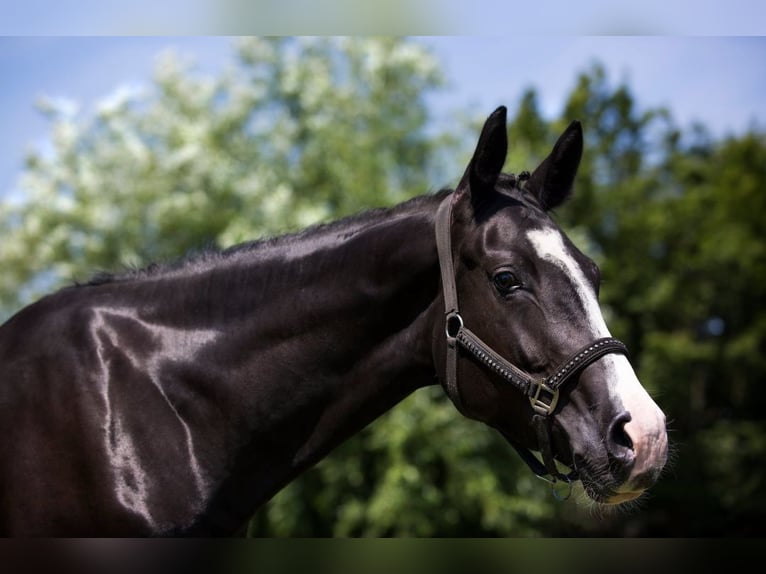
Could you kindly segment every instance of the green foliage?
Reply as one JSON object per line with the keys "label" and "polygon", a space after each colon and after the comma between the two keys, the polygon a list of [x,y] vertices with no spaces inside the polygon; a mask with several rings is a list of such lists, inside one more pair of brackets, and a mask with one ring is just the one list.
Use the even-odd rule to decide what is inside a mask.
{"label": "green foliage", "polygon": [[[628,343],[641,378],[669,416],[675,452],[673,465],[643,504],[629,514],[603,512],[582,503],[557,503],[498,434],[460,416],[437,387],[418,391],[279,493],[251,522],[250,535],[301,536],[364,536],[711,535],[763,533],[766,439],[764,424],[766,361],[766,251],[761,230],[766,204],[766,135],[757,132],[716,141],[700,125],[687,131],[676,127],[668,110],[641,110],[627,85],[612,86],[602,68],[596,66],[580,74],[559,119],[542,118],[534,89],[524,92],[509,124],[510,150],[506,168],[516,172],[534,167],[569,120],[579,118],[585,129],[586,149],[574,197],[555,215],[576,242],[603,267],[602,304],[613,334]],[[445,183],[437,154],[453,152],[452,174],[460,174],[465,159],[456,152],[475,141],[475,130],[452,127],[451,137],[430,135],[424,96],[442,84],[434,59],[410,40],[385,39],[246,39],[239,42],[237,59],[221,77],[205,77],[170,55],[160,61],[153,86],[142,91],[118,90],[88,118],[51,104],[42,105],[51,122],[52,151],[30,154],[20,185],[24,195],[0,203],[0,313],[6,315],[43,292],[99,269],[175,257],[207,243],[227,245],[345,215],[370,206],[389,205]]]}
{"label": "green foliage", "polygon": [[31,154],[19,186],[25,194],[14,204],[3,204],[0,213],[0,231],[4,239],[0,285],[0,307],[6,312],[61,283],[88,276],[98,269],[176,257],[207,242],[225,245],[294,229],[377,205],[393,204],[429,188],[425,173],[434,141],[424,131],[428,117],[423,99],[426,93],[440,85],[440,74],[432,57],[415,44],[392,39],[275,39],[243,39],[238,46],[238,60],[220,77],[204,77],[170,54],[160,60],[152,88],[139,91],[121,88],[98,105],[94,115],[83,117],[47,101],[40,105],[51,120],[52,152]]}
{"label": "green foliage", "polygon": [[536,524],[552,515],[552,508],[546,501],[548,491],[519,464],[513,450],[499,435],[479,424],[460,417],[438,387],[432,387],[414,394],[337,450],[314,469],[287,487],[251,525],[251,534],[345,536],[458,536],[471,532],[478,535],[533,535],[538,533]]}

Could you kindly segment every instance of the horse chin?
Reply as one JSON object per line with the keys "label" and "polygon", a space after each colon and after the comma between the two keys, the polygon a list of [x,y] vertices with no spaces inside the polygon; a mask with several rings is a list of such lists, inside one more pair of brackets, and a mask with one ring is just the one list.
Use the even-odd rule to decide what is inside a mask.
{"label": "horse chin", "polygon": [[636,499],[641,496],[645,492],[642,490],[636,491],[620,492],[616,493],[604,502],[605,504],[612,505],[617,505],[625,503]]}
{"label": "horse chin", "polygon": [[622,483],[613,477],[607,472],[600,469],[598,465],[589,464],[583,460],[578,460],[577,465],[580,478],[585,492],[588,497],[596,503],[611,506],[615,506],[632,501],[640,497],[646,491],[643,489],[636,490],[627,488]]}
{"label": "horse chin", "polygon": [[583,482],[584,489],[589,498],[597,503],[609,506],[617,506],[638,499],[644,492],[644,490],[634,491],[620,491],[609,488],[605,489],[602,487],[594,487],[594,485]]}

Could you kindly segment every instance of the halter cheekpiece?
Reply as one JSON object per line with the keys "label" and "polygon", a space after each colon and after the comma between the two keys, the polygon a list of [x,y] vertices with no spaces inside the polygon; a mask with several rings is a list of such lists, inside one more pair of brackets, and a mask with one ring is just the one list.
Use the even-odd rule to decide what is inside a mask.
{"label": "halter cheekpiece", "polygon": [[536,475],[555,484],[559,479],[569,484],[579,478],[576,469],[565,475],[557,469],[554,459],[551,437],[551,417],[557,406],[561,387],[589,365],[611,352],[628,355],[627,347],[618,340],[610,337],[598,339],[576,352],[549,376],[537,379],[510,363],[484,342],[466,326],[459,310],[451,241],[452,197],[448,196],[441,202],[436,215],[435,233],[445,304],[445,331],[447,347],[446,364],[446,390],[456,407],[462,411],[463,407],[457,382],[457,361],[460,354],[458,347],[467,353],[485,367],[527,396],[533,410],[533,420],[543,461],[542,464],[526,447],[510,442]]}

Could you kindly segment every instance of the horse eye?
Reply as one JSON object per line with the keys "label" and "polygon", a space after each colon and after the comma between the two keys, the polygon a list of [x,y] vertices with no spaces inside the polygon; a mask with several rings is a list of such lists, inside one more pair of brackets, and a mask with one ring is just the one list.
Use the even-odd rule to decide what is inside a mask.
{"label": "horse eye", "polygon": [[506,294],[521,286],[520,282],[512,272],[508,271],[501,271],[494,275],[493,281],[495,286],[502,294]]}

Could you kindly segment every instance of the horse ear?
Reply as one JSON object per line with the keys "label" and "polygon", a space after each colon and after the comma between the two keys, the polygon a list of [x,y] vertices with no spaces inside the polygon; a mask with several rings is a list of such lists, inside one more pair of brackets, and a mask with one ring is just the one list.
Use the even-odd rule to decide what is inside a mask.
{"label": "horse ear", "polygon": [[541,163],[526,182],[525,189],[536,195],[543,209],[547,211],[561,205],[570,195],[582,155],[583,149],[583,135],[580,121],[573,121],[559,138],[550,154]]}
{"label": "horse ear", "polygon": [[506,159],[508,144],[506,126],[506,119],[507,111],[505,106],[499,106],[487,119],[481,132],[476,148],[458,187],[457,192],[470,194],[472,203],[476,204],[489,194],[494,192],[495,185]]}

